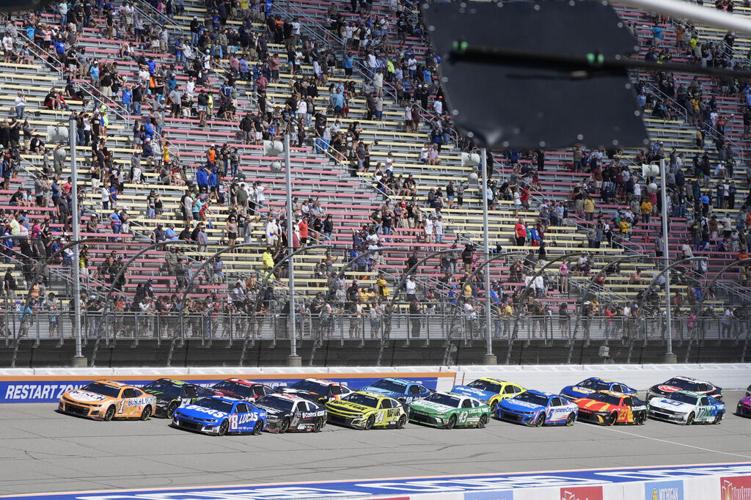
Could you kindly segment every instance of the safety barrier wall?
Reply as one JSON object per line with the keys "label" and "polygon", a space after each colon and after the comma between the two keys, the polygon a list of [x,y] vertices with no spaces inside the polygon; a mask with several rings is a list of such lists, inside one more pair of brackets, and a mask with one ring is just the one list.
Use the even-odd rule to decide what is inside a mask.
{"label": "safety barrier wall", "polygon": [[662,365],[541,365],[519,366],[429,366],[414,367],[268,368],[219,367],[215,368],[146,368],[14,369],[0,370],[0,402],[51,402],[57,400],[64,390],[83,385],[92,379],[110,378],[138,385],[163,377],[179,378],[201,384],[211,384],[230,377],[253,379],[272,385],[287,385],[303,378],[314,377],[339,381],[355,389],[367,385],[380,378],[393,377],[419,381],[432,389],[448,390],[456,383],[465,383],[480,377],[489,377],[515,381],[527,387],[553,392],[591,376],[617,380],[640,390],[644,390],[675,375],[682,375],[710,381],[725,389],[743,389],[751,384],[751,364],[680,364]]}
{"label": "safety barrier wall", "polygon": [[749,500],[751,496],[751,463],[711,464],[713,465],[637,467],[543,472],[460,475],[381,479],[200,487],[185,487],[120,491],[87,492],[84,496],[72,493],[31,495],[37,499],[71,500],[79,498],[90,500],[136,499],[167,500],[179,498],[221,498],[227,500],[257,498],[368,498],[398,500],[538,500]]}

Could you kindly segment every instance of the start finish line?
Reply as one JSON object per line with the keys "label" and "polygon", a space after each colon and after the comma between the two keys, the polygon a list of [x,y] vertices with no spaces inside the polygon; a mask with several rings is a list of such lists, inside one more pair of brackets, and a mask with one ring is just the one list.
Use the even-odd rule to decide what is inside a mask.
{"label": "start finish line", "polygon": [[355,498],[382,498],[406,500],[413,498],[480,500],[624,500],[636,499],[655,500],[751,500],[751,463],[707,465],[579,470],[568,471],[446,476],[350,481],[290,483],[204,487],[52,493],[14,496],[9,498],[108,500],[196,500],[216,499],[229,500]]}

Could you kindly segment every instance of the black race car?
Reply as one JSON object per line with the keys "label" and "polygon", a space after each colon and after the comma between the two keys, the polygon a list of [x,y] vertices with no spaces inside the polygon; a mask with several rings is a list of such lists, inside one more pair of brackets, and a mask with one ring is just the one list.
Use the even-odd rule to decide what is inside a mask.
{"label": "black race car", "polygon": [[647,390],[647,401],[655,397],[668,397],[673,393],[680,391],[687,391],[699,394],[711,396],[722,401],[722,389],[709,382],[697,380],[689,377],[679,376],[672,378],[661,384],[654,385]]}
{"label": "black race car", "polygon": [[274,391],[270,386],[249,380],[233,378],[229,378],[218,383],[211,387],[225,396],[241,400],[254,401],[266,395],[273,393]]}
{"label": "black race car", "polygon": [[171,418],[175,410],[179,407],[185,404],[190,403],[200,398],[213,396],[217,394],[213,389],[203,387],[195,384],[173,379],[161,378],[143,387],[143,391],[157,397],[156,411],[153,416],[158,417]]}
{"label": "black race car", "polygon": [[287,387],[280,387],[276,389],[278,393],[294,395],[315,403],[324,403],[333,399],[339,399],[353,391],[340,383],[326,380],[308,378],[297,382]]}
{"label": "black race car", "polygon": [[264,430],[280,433],[289,432],[318,432],[326,425],[327,415],[325,408],[303,398],[290,394],[273,394],[257,400],[255,405],[267,411],[267,423]]}

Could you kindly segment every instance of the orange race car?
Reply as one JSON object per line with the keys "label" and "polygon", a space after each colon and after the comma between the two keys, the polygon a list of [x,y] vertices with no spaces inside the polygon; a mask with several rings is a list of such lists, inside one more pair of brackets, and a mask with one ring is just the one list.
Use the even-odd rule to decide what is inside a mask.
{"label": "orange race car", "polygon": [[601,425],[628,424],[642,425],[646,421],[647,413],[647,407],[645,403],[634,395],[630,395],[608,391],[597,391],[585,398],[579,398],[574,400],[578,407],[578,420],[585,421]]}
{"label": "orange race car", "polygon": [[114,418],[121,419],[137,419],[146,420],[155,412],[157,398],[136,387],[113,381],[104,380],[92,382],[80,389],[75,389],[67,391],[60,397],[58,411],[64,413],[100,420],[110,421]]}

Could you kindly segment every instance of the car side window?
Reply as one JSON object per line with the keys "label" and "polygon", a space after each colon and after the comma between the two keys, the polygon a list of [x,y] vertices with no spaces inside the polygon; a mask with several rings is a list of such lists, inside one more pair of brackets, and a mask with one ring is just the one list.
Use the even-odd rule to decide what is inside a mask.
{"label": "car side window", "polygon": [[467,399],[463,400],[461,407],[464,408],[471,408],[472,406],[471,400]]}
{"label": "car side window", "polygon": [[122,397],[125,398],[137,398],[141,396],[141,392],[136,389],[129,388],[124,390]]}
{"label": "car side window", "polygon": [[248,413],[249,411],[247,404],[243,403],[241,403],[237,405],[236,408],[237,413]]}
{"label": "car side window", "polygon": [[383,408],[393,408],[394,406],[394,404],[392,400],[390,399],[387,399],[383,400]]}
{"label": "car side window", "polygon": [[622,386],[618,384],[614,384],[612,388],[613,391],[616,392],[623,392],[623,390]]}
{"label": "car side window", "polygon": [[551,405],[555,407],[560,406],[562,406],[562,403],[560,398],[556,397],[551,399]]}
{"label": "car side window", "polygon": [[196,387],[192,386],[186,386],[185,391],[186,396],[191,398],[196,397],[197,397],[197,392]]}
{"label": "car side window", "polygon": [[329,388],[329,390],[330,394],[334,395],[338,395],[342,394],[343,390],[342,392],[341,386],[337,385],[331,385]]}
{"label": "car side window", "polygon": [[515,391],[514,386],[508,385],[504,388],[504,394],[511,394],[515,393]]}
{"label": "car side window", "polygon": [[702,397],[701,399],[700,397],[699,404],[702,405],[707,405],[708,403],[708,399],[706,397]]}
{"label": "car side window", "polygon": [[412,395],[419,395],[421,392],[421,387],[416,385],[411,385],[409,388],[409,393]]}
{"label": "car side window", "polygon": [[307,405],[307,411],[312,412],[318,411],[319,408],[314,403],[310,402],[308,402]]}

